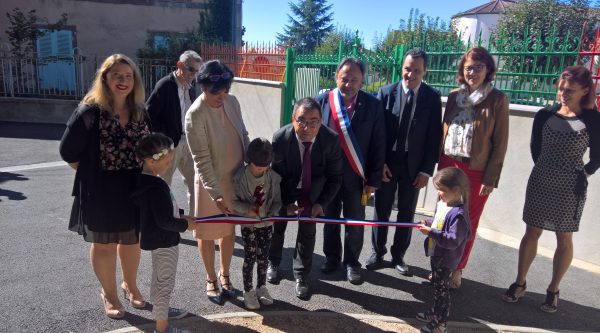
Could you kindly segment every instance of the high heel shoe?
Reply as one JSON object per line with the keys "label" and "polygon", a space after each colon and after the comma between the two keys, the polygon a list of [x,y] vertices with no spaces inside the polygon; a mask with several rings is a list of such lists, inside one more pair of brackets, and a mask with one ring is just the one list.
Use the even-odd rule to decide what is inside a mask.
{"label": "high heel shoe", "polygon": [[134,308],[138,309],[142,309],[146,307],[146,301],[142,299],[143,300],[140,300],[134,299],[134,295],[129,290],[124,282],[121,286],[124,296],[125,299],[129,301],[130,305]]}
{"label": "high heel shoe", "polygon": [[236,291],[232,284],[230,280],[229,275],[224,275],[220,273],[219,274],[219,278],[221,285],[221,289],[223,294],[228,297],[235,297],[236,295]]}
{"label": "high heel shoe", "polygon": [[[224,301],[222,296],[221,291],[218,287],[217,283],[217,279],[212,281],[207,279],[206,281],[207,285],[206,292],[208,299],[212,302],[218,305],[223,305]],[[211,293],[216,293],[216,295],[211,295]],[[212,285],[212,288],[209,287]]]}
{"label": "high heel shoe", "polygon": [[112,319],[120,319],[124,317],[125,313],[122,307],[118,308],[115,308],[113,304],[109,302],[109,301],[103,291],[101,293],[101,298],[103,302],[104,309],[106,316]]}

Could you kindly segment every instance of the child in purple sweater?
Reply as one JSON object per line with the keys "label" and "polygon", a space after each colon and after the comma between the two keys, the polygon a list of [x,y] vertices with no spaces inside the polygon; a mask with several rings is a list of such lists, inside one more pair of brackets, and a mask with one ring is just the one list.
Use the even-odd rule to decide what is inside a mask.
{"label": "child in purple sweater", "polygon": [[452,273],[456,268],[461,258],[466,242],[471,236],[470,224],[467,207],[468,207],[469,185],[468,179],[464,172],[457,168],[450,167],[441,170],[434,176],[433,182],[439,196],[439,201],[437,205],[434,218],[421,221],[421,233],[428,236],[425,241],[425,251],[427,256],[431,257],[432,281],[434,288],[434,300],[432,308],[422,313],[417,313],[417,319],[428,323],[420,331],[426,333],[446,333],[446,324],[449,314],[450,300],[449,285]]}

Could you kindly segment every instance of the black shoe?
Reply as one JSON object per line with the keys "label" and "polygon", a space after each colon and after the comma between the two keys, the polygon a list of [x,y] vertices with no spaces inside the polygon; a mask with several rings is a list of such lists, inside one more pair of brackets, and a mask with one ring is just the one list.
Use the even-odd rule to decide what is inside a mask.
{"label": "black shoe", "polygon": [[401,259],[399,261],[395,261],[394,264],[395,269],[402,275],[407,276],[409,275],[409,269],[406,263]]}
{"label": "black shoe", "polygon": [[307,299],[309,296],[309,287],[304,278],[297,278],[296,281],[295,292],[297,297],[301,299]]}
{"label": "black shoe", "polygon": [[384,267],[384,263],[383,258],[379,256],[375,253],[373,253],[366,262],[365,268],[368,270],[375,270],[380,269]]}
{"label": "black shoe", "polygon": [[325,260],[327,261],[321,266],[321,272],[325,274],[330,274],[334,272],[338,269],[339,265],[339,262],[329,260]]}
{"label": "black shoe", "polygon": [[267,271],[266,279],[269,283],[273,284],[277,284],[279,282],[278,271],[278,266],[272,265],[274,264],[269,263]]}
{"label": "black shoe", "polygon": [[347,267],[347,280],[352,284],[358,285],[362,283],[364,281],[363,280],[358,268],[351,267]]}

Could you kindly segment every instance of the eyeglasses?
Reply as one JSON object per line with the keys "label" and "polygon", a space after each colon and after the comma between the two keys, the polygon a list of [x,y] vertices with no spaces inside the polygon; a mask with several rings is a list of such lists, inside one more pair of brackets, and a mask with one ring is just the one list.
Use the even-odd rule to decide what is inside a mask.
{"label": "eyeglasses", "polygon": [[217,74],[209,75],[208,78],[211,82],[217,82],[221,80],[228,80],[232,78],[232,74],[229,72],[225,72],[221,74]]}
{"label": "eyeglasses", "polygon": [[477,73],[481,72],[486,65],[476,65],[474,66],[470,66],[464,67],[464,71],[467,72],[473,72]]}
{"label": "eyeglasses", "polygon": [[295,118],[296,122],[302,127],[314,128],[318,127],[321,123],[321,121],[320,119],[316,119],[308,121],[304,119],[299,119]]}

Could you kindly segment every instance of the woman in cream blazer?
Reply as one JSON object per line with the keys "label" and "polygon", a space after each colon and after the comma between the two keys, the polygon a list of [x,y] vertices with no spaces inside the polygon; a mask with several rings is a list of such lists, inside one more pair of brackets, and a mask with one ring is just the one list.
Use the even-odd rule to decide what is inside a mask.
{"label": "woman in cream blazer", "polygon": [[[201,96],[192,104],[185,117],[186,136],[195,165],[195,181],[196,207],[195,216],[200,217],[232,213],[232,179],[236,170],[243,165],[246,148],[249,142],[248,134],[243,121],[238,100],[229,93],[233,78],[233,72],[219,60],[205,62],[199,72],[198,82],[203,92]],[[223,296],[235,296],[235,290],[229,279],[229,271],[234,245],[234,225],[221,223],[198,224],[194,234],[198,241],[199,252],[207,273],[207,297],[214,303],[223,304]],[[215,240],[219,240],[220,260],[220,270],[218,279],[214,268],[215,254]]]}

